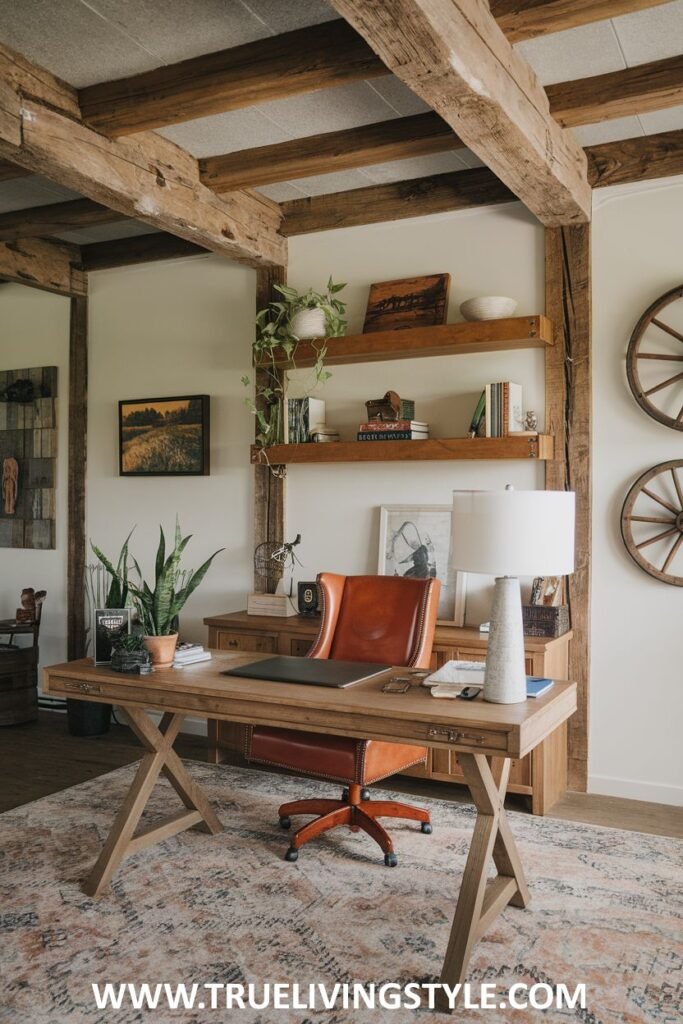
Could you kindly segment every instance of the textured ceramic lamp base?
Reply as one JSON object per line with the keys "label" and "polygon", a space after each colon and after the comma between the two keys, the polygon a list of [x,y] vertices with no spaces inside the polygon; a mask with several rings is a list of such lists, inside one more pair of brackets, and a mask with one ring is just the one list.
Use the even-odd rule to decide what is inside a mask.
{"label": "textured ceramic lamp base", "polygon": [[526,700],[526,675],[521,598],[519,579],[515,577],[501,577],[496,579],[491,616],[491,622],[486,662],[483,697],[487,701],[504,704],[520,703]]}

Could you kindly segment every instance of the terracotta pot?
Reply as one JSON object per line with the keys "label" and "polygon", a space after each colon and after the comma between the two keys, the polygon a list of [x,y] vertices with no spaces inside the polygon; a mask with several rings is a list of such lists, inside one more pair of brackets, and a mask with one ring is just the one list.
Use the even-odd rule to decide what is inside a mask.
{"label": "terracotta pot", "polygon": [[317,308],[301,310],[291,318],[290,324],[290,328],[293,335],[300,340],[324,338],[326,325],[324,310]]}
{"label": "terracotta pot", "polygon": [[178,633],[162,636],[144,636],[144,642],[151,655],[152,663],[155,668],[165,669],[171,667],[173,663],[178,637]]}

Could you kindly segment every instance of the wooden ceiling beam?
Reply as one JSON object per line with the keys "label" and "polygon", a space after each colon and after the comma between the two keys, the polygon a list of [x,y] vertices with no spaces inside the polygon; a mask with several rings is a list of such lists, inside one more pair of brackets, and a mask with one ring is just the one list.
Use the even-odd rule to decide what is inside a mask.
{"label": "wooden ceiling beam", "polygon": [[576,141],[551,118],[546,94],[528,65],[509,43],[490,14],[487,0],[394,0],[390,5],[368,0],[333,0],[333,5],[371,45],[385,64],[414,92],[451,125],[455,133],[506,184],[543,223],[550,226],[590,221],[591,197],[586,175],[586,158]]}
{"label": "wooden ceiling beam", "polygon": [[571,127],[640,114],[683,104],[683,55],[640,65],[593,77],[548,86],[546,90],[553,117],[564,127]]}
{"label": "wooden ceiling beam", "polygon": [[330,87],[388,74],[387,70],[362,38],[345,21],[339,20],[308,27],[162,67],[133,76],[88,87],[80,91],[79,98],[83,118],[101,132],[111,135],[124,135],[169,125],[318,89]]}
{"label": "wooden ceiling beam", "polygon": [[155,233],[96,243],[81,245],[81,268],[87,272],[162,260],[207,254],[207,250],[183,239],[166,233]]}
{"label": "wooden ceiling beam", "polygon": [[598,145],[587,148],[589,179],[595,189],[612,185],[638,182],[683,174],[683,129]]}
{"label": "wooden ceiling beam", "polygon": [[0,241],[11,241],[19,238],[48,237],[66,231],[127,220],[126,216],[87,199],[79,199],[71,201],[57,203],[0,214]]}
{"label": "wooden ceiling beam", "polygon": [[200,172],[203,183],[218,192],[223,192],[292,179],[356,168],[386,161],[403,159],[463,148],[463,143],[437,113],[429,112],[335,132],[331,132],[271,145],[248,149],[200,160]]}
{"label": "wooden ceiling beam", "polygon": [[3,182],[20,178],[30,175],[29,171],[6,160],[0,160],[0,182]]}
{"label": "wooden ceiling beam", "polygon": [[[93,201],[223,255],[252,266],[286,264],[286,241],[279,232],[280,212],[277,205],[261,196],[243,192],[220,198],[200,182],[197,161],[186,152],[155,133],[142,133],[134,139],[112,141],[42,100],[32,99],[27,91],[31,84],[28,70],[16,75],[16,68],[27,62],[0,46],[0,159],[8,159],[35,173],[41,173]],[[65,102],[71,96],[68,87],[64,87]],[[52,78],[53,92],[60,84]]]}
{"label": "wooden ceiling beam", "polygon": [[32,238],[11,242],[0,243],[0,278],[66,296],[87,295],[87,277],[77,265],[80,257],[78,248],[64,243],[51,242],[41,239]]}
{"label": "wooden ceiling beam", "polygon": [[669,0],[490,0],[491,12],[512,44],[528,39],[581,26],[593,22],[612,18],[661,5]]}

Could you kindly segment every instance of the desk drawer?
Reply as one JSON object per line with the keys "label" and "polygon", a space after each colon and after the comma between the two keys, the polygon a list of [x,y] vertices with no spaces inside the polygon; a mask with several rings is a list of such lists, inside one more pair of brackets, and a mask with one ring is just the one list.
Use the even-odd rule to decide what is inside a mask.
{"label": "desk drawer", "polygon": [[101,694],[102,690],[100,684],[67,679],[60,679],[58,682],[59,689],[64,691],[81,695],[92,695],[96,697]]}
{"label": "desk drawer", "polygon": [[220,630],[217,635],[218,649],[226,651],[240,651],[260,653],[277,653],[277,638],[272,635],[260,635],[224,631]]}
{"label": "desk drawer", "polygon": [[483,749],[505,752],[508,747],[508,739],[505,733],[493,730],[479,729],[475,727],[450,728],[441,726],[428,727],[428,741],[441,741],[445,743],[454,744],[473,752]]}

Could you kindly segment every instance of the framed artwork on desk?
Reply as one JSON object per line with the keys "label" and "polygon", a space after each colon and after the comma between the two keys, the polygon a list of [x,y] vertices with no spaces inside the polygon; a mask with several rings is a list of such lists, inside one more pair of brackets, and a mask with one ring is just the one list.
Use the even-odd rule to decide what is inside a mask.
{"label": "framed artwork on desk", "polygon": [[452,568],[450,554],[452,505],[387,505],[380,507],[378,574],[402,576],[410,578],[438,578],[442,583],[439,610],[439,620],[460,626],[464,625],[466,590],[466,574],[457,572]]}

